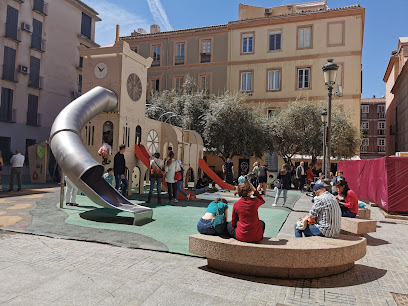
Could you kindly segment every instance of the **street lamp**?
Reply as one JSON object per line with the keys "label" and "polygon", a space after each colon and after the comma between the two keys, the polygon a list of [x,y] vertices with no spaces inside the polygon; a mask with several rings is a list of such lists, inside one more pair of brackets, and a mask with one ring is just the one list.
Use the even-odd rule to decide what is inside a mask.
{"label": "street lamp", "polygon": [[327,115],[327,111],[325,108],[321,114],[321,118],[323,125],[323,146],[322,163],[322,171],[325,175],[326,163],[325,159],[326,145],[326,133]]}
{"label": "street lamp", "polygon": [[333,86],[336,81],[337,71],[339,66],[333,63],[333,59],[328,59],[328,62],[322,67],[324,78],[325,84],[328,88],[328,100],[327,117],[327,121],[326,144],[325,157],[324,155],[325,165],[325,173],[326,181],[328,181],[330,176],[330,170],[331,166],[330,162],[331,150],[331,122],[332,98]]}

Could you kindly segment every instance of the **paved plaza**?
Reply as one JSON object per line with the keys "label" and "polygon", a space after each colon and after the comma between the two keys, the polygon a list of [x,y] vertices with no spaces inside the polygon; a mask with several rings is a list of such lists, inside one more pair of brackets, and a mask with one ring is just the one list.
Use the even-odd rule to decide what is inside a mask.
{"label": "paved plaza", "polygon": [[[402,305],[403,295],[408,295],[408,242],[407,238],[408,221],[385,218],[380,208],[372,208],[372,218],[378,221],[377,232],[365,236],[368,242],[367,255],[348,272],[335,276],[309,280],[285,280],[239,276],[208,270],[205,259],[166,252],[134,249],[140,246],[136,236],[132,236],[135,244],[124,247],[108,244],[73,240],[69,239],[72,233],[60,231],[46,237],[41,235],[23,234],[24,229],[16,223],[12,229],[0,232],[0,277],[2,281],[2,289],[0,293],[0,303],[7,305],[227,305],[283,305]],[[303,194],[294,206],[277,237],[282,238],[293,237],[293,225],[297,218],[305,214],[311,206],[311,198]],[[31,214],[35,214],[37,205],[42,202],[53,202],[54,208],[58,194],[57,190],[47,189],[46,193],[36,193],[29,195],[22,195],[20,200],[31,205]],[[54,220],[54,227],[74,231],[75,225],[67,226],[63,218]],[[112,238],[111,231],[90,228],[91,233],[95,234],[94,241],[105,234]],[[1,207],[11,201],[16,198],[0,198]],[[117,232],[118,237],[130,235],[124,232]],[[273,197],[267,197],[267,205],[271,205]],[[43,210],[36,213],[47,213]],[[25,215],[21,213],[23,220]]]}

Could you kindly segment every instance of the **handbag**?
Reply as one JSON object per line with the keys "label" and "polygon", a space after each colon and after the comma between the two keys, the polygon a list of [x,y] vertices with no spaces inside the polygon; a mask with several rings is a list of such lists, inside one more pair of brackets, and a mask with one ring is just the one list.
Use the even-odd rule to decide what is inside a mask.
{"label": "handbag", "polygon": [[216,215],[214,219],[213,220],[213,227],[218,234],[223,234],[225,233],[226,225],[226,218],[224,214],[219,214],[218,206],[218,202],[216,202]]}
{"label": "handbag", "polygon": [[163,171],[161,167],[159,166],[155,160],[152,161],[156,164],[157,167],[153,168],[151,168],[151,177],[154,178],[163,178]]}

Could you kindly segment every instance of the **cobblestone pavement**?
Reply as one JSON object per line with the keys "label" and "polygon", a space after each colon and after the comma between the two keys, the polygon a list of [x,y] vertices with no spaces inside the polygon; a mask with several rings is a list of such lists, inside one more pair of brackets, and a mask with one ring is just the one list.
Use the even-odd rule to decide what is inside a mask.
{"label": "cobblestone pavement", "polygon": [[[408,293],[408,260],[407,221],[385,219],[379,208],[372,208],[372,218],[378,221],[378,231],[366,236],[368,243],[367,255],[350,271],[336,276],[309,280],[283,280],[248,277],[220,273],[206,269],[206,260],[201,258],[119,247],[109,245],[52,238],[22,234],[0,232],[0,279],[1,283],[0,302],[6,305],[229,305],[370,305],[397,305],[393,297]],[[293,225],[297,218],[307,212],[311,205],[309,197],[303,195],[296,205],[281,230],[279,238],[293,237]]]}

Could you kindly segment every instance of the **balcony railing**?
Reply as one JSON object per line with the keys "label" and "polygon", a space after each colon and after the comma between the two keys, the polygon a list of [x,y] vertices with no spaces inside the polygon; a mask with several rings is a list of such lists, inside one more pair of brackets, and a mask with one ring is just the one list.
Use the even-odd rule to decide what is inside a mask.
{"label": "balcony railing", "polygon": [[182,57],[176,57],[175,60],[175,65],[184,65],[184,57],[180,58]]}
{"label": "balcony railing", "polygon": [[28,112],[27,113],[27,123],[25,124],[32,126],[40,126],[40,124],[41,114],[33,115]]}
{"label": "balcony railing", "polygon": [[211,62],[211,54],[209,53],[202,53],[200,54],[201,56],[201,63],[204,63]]}
{"label": "balcony railing", "polygon": [[14,27],[14,26],[11,25],[7,23],[5,23],[5,28],[4,37],[5,37],[17,42],[21,42],[21,30],[17,28],[16,27],[16,31]]}
{"label": "balcony railing", "polygon": [[33,10],[34,11],[35,11],[42,15],[47,16],[48,14],[48,3],[44,2],[43,5],[34,1]]}
{"label": "balcony railing", "polygon": [[[2,65],[2,79],[5,80],[13,82],[18,82],[17,74],[17,70],[13,67],[8,65]],[[11,68],[13,69],[10,69]]]}
{"label": "balcony railing", "polygon": [[29,79],[28,86],[32,88],[38,89],[42,89],[43,88],[44,78],[42,77],[31,77],[30,75]]}
{"label": "balcony railing", "polygon": [[161,66],[160,65],[160,60],[156,59],[155,61],[154,59],[151,65],[153,67]]}
{"label": "balcony railing", "polygon": [[46,42],[46,40],[41,38],[35,35],[32,36],[31,45],[31,49],[33,49],[41,52],[45,52]]}

